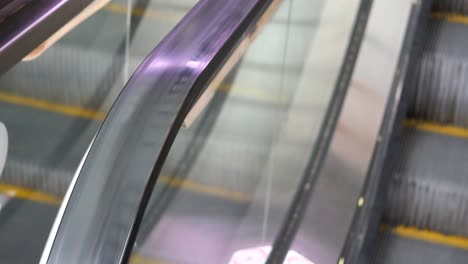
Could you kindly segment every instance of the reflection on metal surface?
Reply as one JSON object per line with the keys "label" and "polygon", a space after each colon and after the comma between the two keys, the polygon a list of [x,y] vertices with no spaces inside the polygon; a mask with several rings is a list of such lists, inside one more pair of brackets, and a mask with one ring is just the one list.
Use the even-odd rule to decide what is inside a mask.
{"label": "reflection on metal surface", "polygon": [[7,70],[19,61],[41,43],[82,10],[91,0],[82,1],[80,0],[45,0],[43,1],[30,1],[1,21],[0,26],[0,62],[0,74]]}
{"label": "reflection on metal surface", "polygon": [[[41,261],[51,263],[75,263],[92,262],[105,263],[124,262],[128,260],[139,223],[168,151],[188,111],[209,82],[253,24],[272,1],[256,1],[240,0],[225,2],[207,0],[199,2],[173,31],[148,57],[130,80],[115,103],[99,132],[77,179],[62,219],[58,218],[56,223],[60,223],[55,240],[53,235],[48,239],[54,243],[48,255],[46,250]],[[193,68],[192,61],[197,61],[197,67]]]}
{"label": "reflection on metal surface", "polygon": [[[295,237],[312,193],[325,156],[328,154],[330,140],[337,121],[360,46],[370,7],[369,2],[363,1],[351,1],[327,1],[322,15],[324,20],[329,23],[321,27],[318,33],[314,48],[309,54],[308,65],[308,73],[302,81],[300,87],[301,94],[311,93],[310,82],[319,88],[328,87],[328,95],[314,99],[312,95],[295,98],[299,102],[308,100],[320,102],[324,112],[323,116],[319,116],[314,121],[316,128],[310,129],[306,124],[312,123],[310,118],[300,126],[306,136],[312,134],[317,136],[315,144],[309,146],[307,151],[302,155],[301,161],[303,165],[298,172],[300,178],[295,184],[297,189],[289,202],[289,208],[281,228],[275,240],[273,252],[266,263],[277,263],[283,260]],[[310,258],[320,259],[317,252],[302,251]],[[307,226],[307,229],[313,230],[315,226]],[[319,247],[321,242],[316,243]]]}
{"label": "reflection on metal surface", "polygon": [[364,205],[364,201],[365,201],[364,197],[360,197],[357,204],[359,206],[357,207],[362,207]]}
{"label": "reflection on metal surface", "polygon": [[[407,0],[390,1],[382,0],[374,0],[361,49],[348,91],[330,147],[330,151],[325,159],[323,168],[308,206],[307,212],[293,246],[297,250],[306,251],[317,255],[317,262],[326,264],[335,263],[340,257],[340,253],[348,231],[367,172],[374,147],[378,139],[378,133],[393,80],[413,1]],[[394,22],[388,24],[389,19]]]}

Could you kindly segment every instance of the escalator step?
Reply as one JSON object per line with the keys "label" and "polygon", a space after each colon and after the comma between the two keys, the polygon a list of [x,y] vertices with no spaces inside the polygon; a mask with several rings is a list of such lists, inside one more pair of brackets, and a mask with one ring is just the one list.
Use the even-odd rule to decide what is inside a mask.
{"label": "escalator step", "polygon": [[425,264],[458,263],[465,263],[468,258],[468,251],[460,248],[437,244],[427,242],[403,237],[395,234],[390,231],[386,230],[379,238],[377,243],[378,247],[371,263],[378,264],[400,264],[404,263],[421,264]]}
{"label": "escalator step", "polygon": [[403,138],[400,148],[401,155],[397,158],[388,189],[386,208],[384,214],[384,222],[392,224],[399,224],[437,231],[442,233],[468,236],[468,195],[466,191],[468,187],[468,169],[466,165],[468,158],[468,140],[439,134],[425,132],[412,128],[406,128],[403,132]]}
{"label": "escalator step", "polygon": [[423,120],[445,124],[453,124],[459,126],[468,127],[468,84],[468,37],[468,25],[457,23],[452,23],[445,20],[434,19],[429,22],[429,28],[424,47],[423,54],[417,66],[416,86],[414,88],[408,113],[408,117],[415,119]]}
{"label": "escalator step", "polygon": [[434,0],[433,5],[433,9],[434,11],[443,12],[453,13],[464,14],[468,14],[468,0]]}

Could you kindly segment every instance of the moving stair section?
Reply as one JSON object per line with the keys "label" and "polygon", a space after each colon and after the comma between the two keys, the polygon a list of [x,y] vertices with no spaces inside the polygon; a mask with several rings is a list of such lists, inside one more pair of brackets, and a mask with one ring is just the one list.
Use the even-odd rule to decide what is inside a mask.
{"label": "moving stair section", "polygon": [[468,258],[468,151],[468,1],[433,1],[432,13],[425,36],[422,54],[418,60],[416,74],[410,97],[401,140],[396,148],[395,162],[390,177],[387,193],[387,200],[383,217],[383,225],[377,243],[378,247],[373,263],[465,263]]}

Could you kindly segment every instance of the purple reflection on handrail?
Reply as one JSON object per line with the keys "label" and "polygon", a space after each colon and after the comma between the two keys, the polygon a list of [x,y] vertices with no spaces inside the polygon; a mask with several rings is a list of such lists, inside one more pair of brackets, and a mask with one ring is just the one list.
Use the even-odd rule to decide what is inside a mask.
{"label": "purple reflection on handrail", "polygon": [[[34,28],[46,18],[56,11],[70,0],[50,0],[51,4],[47,5],[47,8],[44,8],[41,10],[42,12],[35,16],[31,16],[31,20],[26,23],[23,27],[19,27],[13,34],[13,36],[8,39],[5,44],[0,46],[0,52],[7,48],[16,41],[20,38],[27,32]],[[11,36],[12,34],[8,34]]]}

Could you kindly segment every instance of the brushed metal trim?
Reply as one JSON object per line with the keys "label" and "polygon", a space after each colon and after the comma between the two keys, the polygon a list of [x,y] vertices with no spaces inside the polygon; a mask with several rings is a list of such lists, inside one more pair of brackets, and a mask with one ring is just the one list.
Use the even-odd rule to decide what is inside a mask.
{"label": "brushed metal trim", "polygon": [[326,156],[316,183],[298,234],[310,244],[300,246],[302,242],[296,239],[293,244],[292,249],[296,247],[307,247],[310,255],[314,255],[316,263],[329,264],[347,260],[341,260],[340,255],[355,211],[359,206],[359,201],[364,202],[365,198],[360,196],[376,145],[380,140],[379,130],[383,121],[384,114],[393,84],[394,75],[398,70],[398,63],[408,25],[413,2],[409,0],[388,1],[384,0],[374,0],[369,17],[360,50],[343,106],[335,128],[329,150]]}

